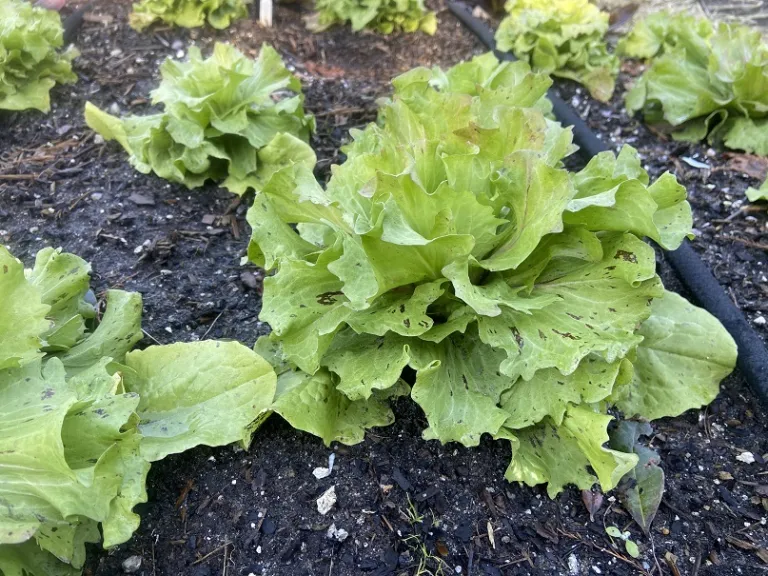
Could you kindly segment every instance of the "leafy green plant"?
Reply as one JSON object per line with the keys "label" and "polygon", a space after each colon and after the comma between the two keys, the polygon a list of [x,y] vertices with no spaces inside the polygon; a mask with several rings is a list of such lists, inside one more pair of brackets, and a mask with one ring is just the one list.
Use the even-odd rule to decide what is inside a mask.
{"label": "leafy green plant", "polygon": [[645,121],[671,133],[674,139],[690,141],[708,140],[728,147],[768,156],[768,92],[765,88],[768,75],[768,47],[762,41],[759,31],[736,24],[722,23],[716,27],[707,20],[661,12],[639,22],[618,47],[623,56],[639,58],[653,58],[648,68],[626,95],[626,105],[631,113],[642,111]]}
{"label": "leafy green plant", "polygon": [[424,0],[316,0],[317,13],[308,20],[308,27],[317,33],[338,24],[350,23],[354,31],[358,31],[368,28],[384,34],[389,34],[396,31],[411,32],[421,31],[431,35],[435,33],[437,26],[436,14],[425,9]]}
{"label": "leafy green plant", "polygon": [[60,52],[63,45],[63,30],[58,13],[39,7],[35,7],[23,0],[0,0],[0,95],[0,109],[13,110],[36,109],[47,113],[50,109],[50,90],[57,84],[75,83],[78,77],[73,73],[71,63],[78,54],[74,47]]}
{"label": "leafy green plant", "polygon": [[[161,67],[162,82],[152,93],[153,104],[163,104],[164,112],[145,116],[114,117],[87,102],[84,115],[89,126],[105,138],[117,140],[130,155],[129,160],[136,169],[145,174],[152,172],[163,178],[193,188],[201,186],[208,180],[219,182],[233,193],[242,194],[251,187],[258,191],[273,172],[288,162],[303,161],[313,166],[316,157],[306,142],[315,125],[313,116],[305,113],[299,80],[288,71],[276,51],[268,45],[263,46],[256,61],[247,58],[231,45],[216,43],[212,57],[203,60],[199,49],[191,46],[187,63],[167,59]],[[289,90],[293,95],[283,96]]]}
{"label": "leafy green plant", "polygon": [[116,290],[107,292],[107,308],[99,322],[94,296],[89,291],[89,265],[76,256],[48,248],[38,253],[34,267],[29,271],[4,248],[0,247],[0,426],[0,572],[6,576],[72,576],[80,574],[85,558],[85,544],[102,540],[107,548],[127,541],[140,523],[132,508],[147,499],[145,481],[151,462],[201,444],[216,446],[249,439],[255,421],[272,405],[276,378],[270,366],[249,349],[237,343],[212,341],[151,347],[142,351],[129,351],[141,338],[141,295]]}
{"label": "leafy green plant", "polygon": [[618,71],[618,59],[608,52],[604,38],[609,26],[609,15],[601,11],[587,0],[508,0],[505,6],[508,15],[501,23],[496,34],[497,49],[504,51],[511,51],[519,58],[529,62],[534,68],[557,76],[571,79],[584,85],[597,100],[608,101],[612,96]]}
{"label": "leafy green plant", "polygon": [[143,0],[133,5],[133,10],[129,20],[132,27],[137,30],[141,31],[157,21],[187,28],[201,27],[207,22],[216,29],[227,29],[234,20],[248,17],[248,5],[252,0]]}
{"label": "leafy green plant", "polygon": [[709,402],[718,394],[719,382],[735,366],[736,346],[716,319],[664,289],[655,271],[655,251],[641,239],[648,236],[667,249],[675,249],[692,229],[685,189],[668,173],[651,184],[633,148],[597,156],[580,172],[568,173],[561,160],[574,150],[571,131],[544,117],[544,98],[552,80],[521,62],[501,64],[489,54],[446,70],[418,68],[395,79],[393,99],[383,104],[378,124],[353,133],[346,163],[334,167],[326,188],[320,186],[305,163],[281,168],[257,196],[248,216],[253,232],[248,258],[274,274],[265,279],[261,319],[272,326],[272,334],[257,341],[256,350],[270,360],[279,375],[274,409],[295,427],[320,436],[325,441],[360,442],[366,428],[392,422],[386,398],[409,393],[403,371],[416,372],[410,394],[427,416],[425,438],[477,446],[483,433],[512,444],[512,460],[505,477],[531,485],[546,483],[553,498],[569,483],[586,490],[596,482],[609,491],[639,462],[637,453],[605,447],[614,410],[650,419],[676,415]]}

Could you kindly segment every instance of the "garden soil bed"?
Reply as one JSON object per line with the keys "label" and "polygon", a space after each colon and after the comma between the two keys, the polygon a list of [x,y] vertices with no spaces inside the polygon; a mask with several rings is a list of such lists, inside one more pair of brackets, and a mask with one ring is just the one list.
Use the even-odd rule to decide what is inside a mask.
{"label": "garden soil bed", "polygon": [[[138,554],[143,576],[323,575],[336,576],[420,574],[516,575],[665,574],[728,576],[766,574],[768,539],[764,525],[768,507],[768,418],[738,373],[724,382],[722,394],[708,409],[658,423],[653,443],[662,455],[668,490],[649,537],[645,537],[610,497],[592,521],[574,488],[552,502],[543,489],[513,486],[502,479],[511,454],[507,443],[486,440],[476,449],[421,440],[425,417],[410,401],[395,403],[396,424],[372,431],[360,445],[325,447],[318,438],[293,430],[275,415],[257,433],[250,451],[200,448],[153,465],[148,481],[149,502],[139,507],[143,523],[131,541],[109,552],[91,548],[86,575],[120,575],[124,559]],[[483,50],[439,3],[440,28],[436,37],[356,35],[340,28],[318,36],[304,32],[301,6],[278,6],[273,31],[264,31],[251,22],[241,22],[227,32],[196,32],[162,29],[138,36],[125,25],[129,4],[114,1],[94,8],[79,35],[78,85],[53,90],[54,111],[48,116],[33,112],[0,115],[0,241],[28,263],[43,245],[60,246],[91,261],[96,293],[118,286],[144,295],[146,344],[209,338],[237,339],[250,345],[268,329],[258,321],[262,275],[258,269],[238,265],[250,235],[243,215],[248,204],[213,186],[192,191],[134,171],[117,145],[98,143],[84,124],[82,112],[85,101],[134,113],[147,112],[159,62],[195,42],[206,48],[215,38],[231,40],[253,54],[264,40],[273,44],[303,81],[308,108],[318,116],[319,130],[312,143],[319,156],[318,176],[326,179],[331,164],[344,160],[339,151],[348,130],[375,119],[375,99],[388,94],[388,80],[416,65],[449,65]],[[625,115],[619,96],[607,106],[594,103],[568,84],[561,89],[601,135],[615,145],[627,142],[640,149],[653,176],[670,169],[689,187],[699,235],[694,243],[736,302],[766,336],[758,318],[768,313],[766,269],[766,213],[745,204],[744,189],[758,180],[745,175],[721,152],[662,140]],[[642,556],[634,561],[604,533],[605,524],[629,529],[641,548]],[[333,485],[339,500],[327,516],[317,513],[316,498]],[[333,474],[320,481],[311,473],[334,453]],[[676,289],[677,281],[660,259],[666,285]],[[328,536],[330,526],[349,534],[343,541]],[[756,462],[747,464],[743,452],[751,452]]]}

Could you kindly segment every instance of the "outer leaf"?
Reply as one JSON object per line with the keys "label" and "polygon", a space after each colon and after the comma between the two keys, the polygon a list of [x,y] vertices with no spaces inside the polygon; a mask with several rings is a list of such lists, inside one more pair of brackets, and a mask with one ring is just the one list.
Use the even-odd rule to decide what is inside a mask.
{"label": "outer leaf", "polygon": [[107,309],[99,325],[94,332],[75,346],[59,356],[70,375],[87,369],[97,363],[104,357],[109,357],[117,362],[121,362],[126,353],[143,337],[141,326],[142,300],[140,294],[126,292],[118,290],[110,290],[107,294]]}
{"label": "outer leaf", "polygon": [[649,424],[630,421],[622,421],[610,434],[610,445],[613,449],[625,452],[638,454],[639,460],[637,464],[624,478],[618,488],[622,502],[634,519],[647,535],[657,511],[661,503],[664,490],[664,471],[659,465],[660,459],[659,455],[640,441],[640,436],[648,436],[652,434],[652,429]]}
{"label": "outer leaf", "polygon": [[498,366],[504,354],[479,342],[475,333],[466,335],[454,335],[438,344],[421,345],[413,351],[414,359],[411,364],[417,371],[416,382],[412,391],[413,400],[420,405],[426,414],[429,426],[424,433],[425,439],[438,439],[444,443],[456,441],[468,446],[477,446],[483,433],[496,434],[507,418],[507,413],[497,407],[502,393],[512,385],[513,381],[498,372]]}
{"label": "outer leaf", "polygon": [[746,195],[750,202],[755,202],[761,200],[768,200],[768,180],[766,180],[758,189],[751,187],[747,188]]}
{"label": "outer leaf", "polygon": [[51,307],[42,302],[42,293],[38,288],[30,285],[25,278],[23,265],[10,254],[4,247],[0,246],[0,302],[3,302],[3,313],[0,317],[0,370],[29,362],[40,356],[39,350],[42,344],[40,337],[51,325],[46,317]]}
{"label": "outer leaf", "polygon": [[75,345],[85,334],[85,320],[96,316],[92,305],[84,300],[88,291],[90,266],[76,255],[63,253],[59,250],[48,248],[38,252],[33,270],[28,275],[29,282],[42,291],[42,302],[51,306],[48,316],[53,322],[53,326],[43,336],[48,351],[64,351]]}
{"label": "outer leaf", "polygon": [[537,279],[532,295],[554,294],[560,299],[544,308],[525,314],[509,310],[495,318],[480,317],[479,322],[481,340],[493,346],[506,350],[508,358],[501,367],[503,372],[514,378],[519,375],[530,380],[537,370],[555,367],[564,374],[571,374],[588,354],[597,354],[609,363],[624,356],[642,340],[635,333],[635,326],[650,315],[649,299],[662,294],[659,281],[655,274],[655,256],[651,248],[632,235],[607,236],[603,241],[604,255],[598,262],[555,261]]}
{"label": "outer leaf", "polygon": [[355,334],[353,330],[347,329],[336,335],[332,344],[323,360],[323,365],[340,378],[336,389],[352,400],[367,400],[375,390],[389,389],[399,381],[403,368],[409,363],[410,357],[409,347],[404,340],[393,335],[379,336]]}
{"label": "outer leaf", "polygon": [[617,390],[612,401],[628,416],[638,415],[649,420],[670,416],[676,416],[692,408],[697,408],[711,402],[719,393],[719,382],[733,370],[736,361],[737,351],[734,341],[721,324],[705,310],[695,307],[677,294],[666,292],[663,297],[653,301],[652,314],[642,325],[637,333],[644,338],[637,350],[637,356],[634,362],[634,377],[628,385]]}
{"label": "outer leaf", "polygon": [[[378,426],[388,426],[394,421],[394,417],[385,400],[377,396],[373,396],[367,400],[352,401],[336,390],[332,375],[324,369],[311,375],[298,371],[287,370],[278,376],[276,397],[272,409],[290,423],[293,427],[319,436],[327,446],[336,441],[349,445],[356,444],[364,440],[365,429]],[[400,396],[404,391],[399,386],[389,392]]]}
{"label": "outer leaf", "polygon": [[[547,492],[553,498],[568,484],[574,484],[581,489],[590,489],[597,480],[604,492],[614,488],[622,477],[638,463],[638,455],[612,450],[602,446],[609,439],[606,428],[612,417],[594,412],[587,407],[571,406],[564,417],[562,425],[558,426],[546,421],[539,425],[515,433],[513,437],[513,458],[505,474],[507,480],[523,482],[530,486],[547,482]],[[594,471],[597,477],[588,471],[589,466]]]}
{"label": "outer leaf", "polygon": [[198,445],[220,446],[243,439],[250,424],[270,408],[275,392],[275,374],[269,365],[254,352],[236,342],[202,342],[151,347],[145,350],[132,352],[125,356],[125,388],[141,397],[137,410],[141,420],[139,427],[142,435],[141,455],[149,461],[155,461]]}
{"label": "outer leaf", "polygon": [[502,395],[500,407],[509,415],[503,426],[509,429],[520,429],[536,424],[548,416],[557,426],[561,425],[569,404],[593,404],[603,400],[609,396],[617,379],[623,384],[631,375],[631,364],[626,359],[609,364],[594,357],[587,357],[579,365],[575,372],[565,377],[556,369],[547,369],[538,371],[531,380],[518,379],[513,386]]}

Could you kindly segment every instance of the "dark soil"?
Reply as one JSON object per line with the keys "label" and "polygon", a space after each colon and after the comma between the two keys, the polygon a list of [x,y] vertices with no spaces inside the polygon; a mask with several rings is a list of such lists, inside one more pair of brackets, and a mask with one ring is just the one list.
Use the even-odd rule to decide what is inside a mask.
{"label": "dark soil", "polygon": [[[396,424],[370,433],[361,445],[325,447],[317,438],[294,430],[275,416],[259,430],[249,451],[200,448],[153,465],[148,484],[150,502],[139,507],[143,523],[131,541],[107,553],[92,548],[86,574],[113,576],[131,554],[143,558],[139,575],[154,576],[430,574],[514,575],[609,574],[755,575],[765,573],[766,534],[768,421],[738,373],[724,382],[722,394],[708,409],[658,423],[653,443],[662,455],[668,490],[649,537],[645,537],[616,502],[608,498],[592,523],[577,491],[570,489],[553,502],[543,489],[513,486],[502,479],[511,454],[508,444],[486,440],[476,449],[421,440],[424,416],[409,400],[395,403]],[[320,156],[319,177],[324,178],[349,130],[375,118],[375,99],[387,94],[390,76],[418,65],[450,65],[483,49],[442,9],[437,37],[354,35],[342,27],[316,37],[304,31],[300,6],[278,6],[275,29],[267,32],[246,21],[223,33],[161,30],[138,36],[125,25],[126,1],[97,6],[79,35],[78,85],[54,89],[51,115],[30,112],[0,115],[0,240],[28,263],[41,247],[54,244],[90,260],[98,293],[115,286],[144,294],[146,344],[207,338],[232,338],[251,344],[268,329],[258,321],[262,275],[257,269],[238,265],[249,238],[244,213],[248,204],[213,186],[191,191],[133,171],[117,144],[97,144],[81,117],[86,99],[106,108],[116,104],[124,112],[145,112],[159,62],[194,41],[205,47],[215,38],[231,38],[241,49],[256,51],[263,40],[271,42],[302,79],[309,107],[318,117],[319,131],[312,143]],[[642,153],[653,176],[671,168],[689,188],[700,235],[695,244],[751,319],[764,311],[765,261],[766,213],[743,210],[743,189],[757,181],[727,169],[723,154],[660,140],[626,115],[619,99],[603,107],[566,86],[562,89],[607,140],[634,144]],[[604,533],[606,524],[630,530],[643,555],[634,561]],[[328,515],[319,515],[315,500],[333,485],[339,501]],[[332,452],[336,462],[331,476],[317,481],[311,470],[326,465]],[[711,171],[688,167],[682,156],[708,163]],[[331,525],[350,534],[341,542],[327,535]],[[676,280],[661,262],[665,283],[676,289]],[[736,459],[745,450],[755,455],[753,465]]]}

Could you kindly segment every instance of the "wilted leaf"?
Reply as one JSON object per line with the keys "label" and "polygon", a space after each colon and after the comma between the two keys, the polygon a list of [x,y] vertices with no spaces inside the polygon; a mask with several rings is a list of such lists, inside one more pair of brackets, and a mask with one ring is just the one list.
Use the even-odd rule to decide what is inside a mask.
{"label": "wilted leaf", "polygon": [[622,480],[617,489],[622,503],[645,533],[648,534],[652,523],[660,505],[664,491],[664,473],[659,465],[660,459],[659,455],[653,450],[641,443],[641,437],[652,434],[652,430],[649,424],[631,421],[622,421],[610,433],[610,444],[613,449],[636,454],[639,458],[636,465]]}

